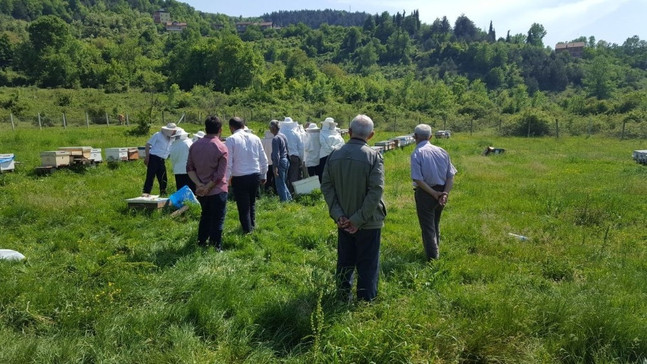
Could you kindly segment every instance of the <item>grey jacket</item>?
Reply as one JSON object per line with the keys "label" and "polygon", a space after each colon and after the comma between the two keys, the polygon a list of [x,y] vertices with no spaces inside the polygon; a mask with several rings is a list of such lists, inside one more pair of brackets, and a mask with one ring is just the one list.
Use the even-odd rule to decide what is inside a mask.
{"label": "grey jacket", "polygon": [[377,229],[383,227],[386,214],[386,208],[382,198],[384,187],[384,166],[382,156],[361,139],[353,138],[343,146],[329,155],[322,177],[321,190],[328,205],[331,218],[336,221],[343,216],[349,218],[353,225],[361,229]]}

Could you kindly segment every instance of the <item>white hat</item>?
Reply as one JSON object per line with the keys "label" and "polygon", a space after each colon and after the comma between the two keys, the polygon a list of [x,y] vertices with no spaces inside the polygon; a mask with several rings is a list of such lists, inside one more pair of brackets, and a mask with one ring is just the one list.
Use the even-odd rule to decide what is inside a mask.
{"label": "white hat", "polygon": [[205,132],[201,131],[197,131],[199,132],[194,133],[194,137],[197,138],[202,138],[206,135]]}
{"label": "white hat", "polygon": [[307,126],[306,131],[316,131],[320,130],[316,124],[314,123],[309,123],[308,128]]}
{"label": "white hat", "polygon": [[284,122],[293,122],[293,119],[290,117],[285,117]]}
{"label": "white hat", "polygon": [[178,127],[175,132],[174,137],[178,138],[179,139],[187,139],[189,134],[183,129]]}
{"label": "white hat", "polygon": [[327,117],[322,123],[322,128],[325,129],[335,129],[335,127],[337,124],[332,117]]}
{"label": "white hat", "polygon": [[171,122],[172,123],[168,123],[165,127],[164,125],[161,129],[165,131],[175,131],[177,129],[177,125],[176,124]]}

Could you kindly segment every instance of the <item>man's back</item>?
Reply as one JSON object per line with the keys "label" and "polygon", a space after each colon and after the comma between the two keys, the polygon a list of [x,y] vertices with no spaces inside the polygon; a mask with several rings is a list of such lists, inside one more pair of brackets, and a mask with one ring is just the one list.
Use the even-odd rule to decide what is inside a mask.
{"label": "man's back", "polygon": [[340,216],[346,216],[360,229],[374,229],[382,227],[386,211],[384,205],[381,200],[384,186],[384,169],[382,156],[371,148],[363,141],[359,139],[353,139],[330,155],[323,174],[322,183],[322,191],[329,206],[331,216],[335,221]]}

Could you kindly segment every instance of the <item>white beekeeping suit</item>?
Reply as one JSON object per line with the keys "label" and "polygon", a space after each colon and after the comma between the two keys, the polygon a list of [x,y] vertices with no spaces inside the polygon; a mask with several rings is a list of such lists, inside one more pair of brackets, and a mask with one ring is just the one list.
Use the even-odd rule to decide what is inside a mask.
{"label": "white beekeeping suit", "polygon": [[328,156],[334,150],[339,148],[345,144],[344,139],[336,129],[337,122],[336,124],[333,118],[327,117],[322,123],[320,134],[320,158],[324,158]]}
{"label": "white beekeeping suit", "polygon": [[315,123],[310,123],[306,129],[305,154],[305,164],[307,168],[319,166],[320,154],[320,130]]}

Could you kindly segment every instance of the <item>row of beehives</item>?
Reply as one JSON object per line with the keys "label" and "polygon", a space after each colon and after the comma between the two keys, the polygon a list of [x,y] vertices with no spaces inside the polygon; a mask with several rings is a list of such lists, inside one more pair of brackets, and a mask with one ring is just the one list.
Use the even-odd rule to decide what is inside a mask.
{"label": "row of beehives", "polygon": [[398,148],[402,148],[408,145],[414,144],[415,140],[412,135],[402,135],[404,136],[399,136],[383,141],[376,142],[372,148],[382,153],[397,149]]}
{"label": "row of beehives", "polygon": [[[46,151],[40,153],[42,167],[51,168],[63,167],[80,164],[94,164],[103,162],[102,149],[98,148],[93,148],[89,146],[83,146],[81,147],[62,147],[54,151]],[[144,147],[120,147],[116,148],[105,148],[105,160],[109,162],[128,161],[139,159],[144,152]]]}

